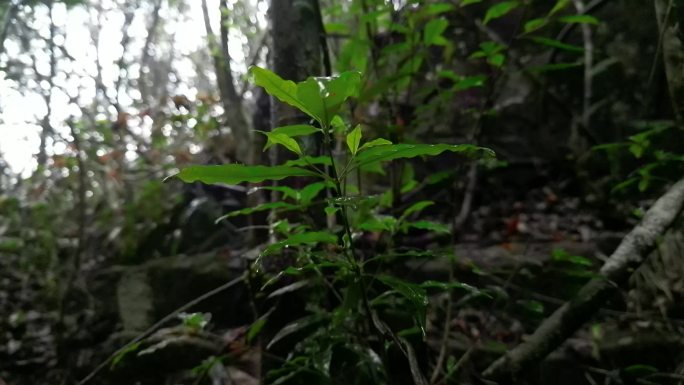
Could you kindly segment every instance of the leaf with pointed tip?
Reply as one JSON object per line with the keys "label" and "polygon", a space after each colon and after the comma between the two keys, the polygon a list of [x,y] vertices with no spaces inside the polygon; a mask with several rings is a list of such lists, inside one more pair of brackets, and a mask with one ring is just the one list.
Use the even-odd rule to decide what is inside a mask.
{"label": "leaf with pointed tip", "polygon": [[588,24],[597,25],[599,24],[599,20],[593,16],[584,14],[585,15],[569,15],[561,17],[558,20],[565,23],[569,23]]}
{"label": "leaf with pointed tip", "polygon": [[432,232],[448,234],[452,232],[451,231],[448,226],[446,226],[443,224],[431,221],[422,220],[420,221],[411,222],[406,224],[406,228],[414,228],[424,230],[432,231]]}
{"label": "leaf with pointed tip", "polygon": [[329,232],[320,231],[318,232],[309,232],[294,234],[284,240],[271,245],[264,250],[265,255],[271,254],[286,247],[295,246],[308,245],[320,243],[330,243],[335,244],[338,240],[337,236]]}
{"label": "leaf with pointed tip", "polygon": [[415,203],[405,210],[401,217],[400,216],[400,220],[402,220],[408,217],[412,214],[414,213],[418,213],[427,207],[435,204],[435,202],[433,201],[426,200],[424,201],[420,201]]}
{"label": "leaf with pointed tip", "polygon": [[423,35],[423,40],[426,45],[443,45],[444,38],[442,34],[447,28],[449,24],[445,18],[437,18],[431,20],[426,24]]}
{"label": "leaf with pointed tip", "polygon": [[227,165],[197,166],[192,166],[181,169],[181,171],[170,177],[176,177],[187,183],[190,183],[198,181],[207,184],[225,184],[232,185],[247,182],[255,183],[267,180],[280,180],[288,177],[303,176],[310,177],[319,175],[303,168],[283,166],[247,166],[239,164],[229,164]]}
{"label": "leaf with pointed tip", "polygon": [[353,157],[358,151],[360,143],[362,137],[361,126],[357,125],[346,137],[346,142],[350,151]]}
{"label": "leaf with pointed tip", "polygon": [[301,189],[298,194],[298,198],[300,203],[304,205],[308,205],[321,191],[325,189],[328,183],[324,182],[315,182],[317,183],[312,183]]}
{"label": "leaf with pointed tip", "polygon": [[451,152],[462,153],[469,156],[488,157],[494,157],[494,152],[489,149],[468,144],[455,145],[443,144],[393,144],[391,145],[384,145],[371,148],[359,153],[354,159],[352,163],[353,167],[359,167],[376,162],[381,162],[404,158],[411,158],[421,156],[435,156],[447,151]]}
{"label": "leaf with pointed tip", "polygon": [[303,155],[300,147],[296,140],[283,133],[266,132],[266,135],[268,139],[266,146],[264,148],[265,152],[270,146],[275,144],[279,144],[283,146],[292,152],[298,155]]}
{"label": "leaf with pointed tip", "polygon": [[299,100],[297,94],[297,84],[290,80],[283,79],[276,74],[266,69],[261,68],[257,66],[251,66],[249,70],[253,78],[256,85],[264,88],[268,94],[273,96],[285,103],[290,105],[311,116],[313,116],[308,107]]}
{"label": "leaf with pointed tip", "polygon": [[286,186],[259,186],[261,187],[256,187],[249,190],[247,194],[251,194],[257,191],[265,190],[272,191],[276,191],[282,193],[284,197],[289,198],[296,201],[298,198],[298,192],[294,189],[290,187]]}
{"label": "leaf with pointed tip", "polygon": [[291,323],[282,328],[273,338],[266,347],[267,350],[280,341],[285,338],[295,333],[303,332],[304,330],[317,324],[323,320],[320,315],[313,315],[302,318]]}
{"label": "leaf with pointed tip", "polygon": [[488,23],[492,20],[499,18],[504,16],[519,6],[519,1],[504,1],[494,5],[487,10],[483,23],[486,25]]}
{"label": "leaf with pointed tip", "polygon": [[363,144],[359,149],[359,151],[360,151],[367,148],[375,147],[383,145],[390,145],[393,143],[392,142],[386,139],[382,138],[379,138],[372,140]]}
{"label": "leaf with pointed tip", "polygon": [[269,132],[263,131],[257,131],[267,136],[268,139],[266,144],[264,147],[264,151],[271,147],[274,144],[271,140],[269,135],[276,134],[283,134],[289,137],[304,136],[312,134],[321,131],[320,129],[310,125],[290,125],[286,126],[278,127]]}
{"label": "leaf with pointed tip", "polygon": [[297,166],[304,167],[310,165],[318,165],[331,166],[332,164],[331,160],[329,156],[323,156],[315,157],[309,156],[305,156],[298,159],[287,161],[284,166]]}

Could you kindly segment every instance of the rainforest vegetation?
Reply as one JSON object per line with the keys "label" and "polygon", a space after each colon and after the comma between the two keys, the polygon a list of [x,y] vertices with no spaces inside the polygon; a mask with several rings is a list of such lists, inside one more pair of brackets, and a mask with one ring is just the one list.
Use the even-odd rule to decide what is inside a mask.
{"label": "rainforest vegetation", "polygon": [[683,0],[4,0],[0,2],[0,385],[59,384],[221,385],[292,384],[313,385],[584,384],[589,385],[684,384],[684,4]]}

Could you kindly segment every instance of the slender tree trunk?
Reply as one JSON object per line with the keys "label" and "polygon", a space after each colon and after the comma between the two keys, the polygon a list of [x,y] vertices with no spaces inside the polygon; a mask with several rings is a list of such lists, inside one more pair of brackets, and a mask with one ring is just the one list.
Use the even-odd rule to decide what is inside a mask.
{"label": "slender tree trunk", "polygon": [[225,123],[231,128],[232,147],[239,162],[251,163],[251,128],[244,112],[242,100],[235,86],[231,66],[231,58],[229,52],[229,30],[226,25],[227,21],[226,16],[227,2],[223,0],[220,3],[221,20],[220,37],[218,41],[211,26],[206,0],[202,0],[202,7],[206,32],[210,51],[214,64],[222,106],[224,110]]}
{"label": "slender tree trunk", "polygon": [[679,121],[684,120],[684,24],[684,18],[680,17],[684,12],[684,1],[680,0],[654,0],[656,12],[656,17],[660,28],[663,32],[662,37],[663,39],[662,44],[663,60],[665,68],[670,97],[675,117]]}
{"label": "slender tree trunk", "polygon": [[[272,70],[284,79],[300,81],[308,77],[322,75],[322,52],[319,37],[323,32],[320,28],[319,16],[316,12],[317,8],[316,0],[272,0],[269,12],[272,45],[270,52],[272,63]],[[277,304],[265,304],[270,307],[275,305],[276,309],[271,315],[262,333],[262,342],[265,348],[270,340],[286,325],[304,315],[304,293],[296,292],[289,295],[281,296]],[[310,123],[308,117],[300,111],[281,102],[274,98],[270,99],[270,121],[272,128],[292,124]],[[287,355],[287,347],[277,345],[268,350],[268,354],[262,355],[262,375],[265,376],[268,371],[281,367],[283,360]],[[283,157],[274,146],[269,154],[271,164],[280,164]],[[270,199],[278,199],[274,193]]]}

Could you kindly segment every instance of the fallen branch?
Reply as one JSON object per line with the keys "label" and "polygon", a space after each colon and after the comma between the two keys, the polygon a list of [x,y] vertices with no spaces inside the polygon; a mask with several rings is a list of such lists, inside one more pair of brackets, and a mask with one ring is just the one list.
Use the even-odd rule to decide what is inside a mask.
{"label": "fallen branch", "polygon": [[649,254],[656,246],[657,240],[674,222],[684,208],[684,178],[671,187],[669,191],[657,200],[644,216],[640,224],[624,237],[621,243],[601,268],[598,276],[584,286],[573,299],[563,305],[547,318],[527,340],[502,356],[485,370],[483,376],[502,382],[510,382],[531,365],[539,362],[568,338],[600,309],[600,306],[615,287],[626,282],[635,269],[644,262]]}

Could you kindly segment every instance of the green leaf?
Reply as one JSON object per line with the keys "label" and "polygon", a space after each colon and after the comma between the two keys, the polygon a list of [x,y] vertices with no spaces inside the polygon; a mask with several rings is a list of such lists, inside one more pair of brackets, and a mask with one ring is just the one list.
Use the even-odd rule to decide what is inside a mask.
{"label": "green leaf", "polygon": [[181,313],[177,315],[182,321],[184,326],[193,329],[199,330],[203,329],[208,323],[211,318],[211,313],[202,313],[197,312],[193,313]]}
{"label": "green leaf", "polygon": [[328,184],[324,182],[315,182],[317,183],[312,183],[303,188],[298,194],[299,198],[299,202],[304,205],[309,204],[321,191],[325,189]]}
{"label": "green leaf", "polygon": [[439,233],[449,234],[451,231],[448,226],[440,223],[424,220],[422,220],[408,223],[406,226],[418,229],[431,231]]}
{"label": "green leaf", "polygon": [[357,125],[346,137],[346,142],[350,151],[353,157],[358,152],[360,143],[362,137],[361,126]]}
{"label": "green leaf", "polygon": [[256,85],[262,87],[270,95],[275,97],[285,103],[297,108],[310,116],[313,116],[306,106],[297,98],[297,85],[292,81],[282,79],[276,74],[266,69],[261,68],[257,66],[252,66],[249,70],[253,78]]}
{"label": "green leaf", "polygon": [[439,39],[448,26],[448,21],[444,18],[436,18],[438,19],[433,19],[428,22],[425,27],[423,36],[423,40],[426,45],[440,45],[441,39]]}
{"label": "green leaf", "polygon": [[435,3],[431,4],[426,4],[421,11],[424,15],[430,16],[431,15],[435,15],[447,12],[452,11],[454,8],[452,4],[444,3]]}
{"label": "green leaf", "polygon": [[113,357],[110,367],[112,369],[113,369],[122,361],[124,357],[130,353],[134,352],[140,348],[141,342],[137,342],[129,345],[130,346],[125,347]]}
{"label": "green leaf", "polygon": [[361,80],[359,72],[345,72],[336,77],[327,77],[309,78],[303,82],[297,85],[297,96],[302,103],[311,111],[310,115],[315,119],[323,126],[329,126],[342,105],[349,97],[358,95]]}
{"label": "green leaf", "polygon": [[392,144],[392,142],[386,139],[380,138],[378,138],[365,143],[359,148],[359,151],[368,148],[384,145]]}
{"label": "green leaf", "polygon": [[267,180],[280,180],[288,177],[303,176],[311,177],[319,175],[303,168],[283,166],[248,166],[237,164],[229,164],[227,165],[197,166],[192,166],[184,168],[178,173],[167,178],[176,177],[187,183],[199,181],[206,184],[225,184],[232,185],[247,182],[255,183]]}
{"label": "green leaf", "polygon": [[470,156],[476,156],[493,157],[494,153],[492,150],[468,144],[455,145],[441,144],[394,144],[390,145],[384,145],[371,148],[359,153],[355,158],[352,163],[354,167],[360,167],[367,164],[382,161],[387,161],[404,158],[411,158],[421,156],[435,156],[447,151],[459,153],[463,153]]}
{"label": "green leaf", "polygon": [[267,350],[280,341],[288,336],[301,331],[320,322],[322,318],[318,315],[313,315],[302,318],[291,323],[282,328],[273,338],[266,347]]}
{"label": "green leaf", "polygon": [[547,20],[542,18],[538,18],[527,21],[524,26],[524,32],[526,33],[530,33],[537,30],[541,28],[547,24]]}
{"label": "green leaf", "polygon": [[501,67],[504,63],[505,59],[505,57],[503,54],[497,53],[498,54],[494,54],[489,57],[488,56],[487,62],[493,66],[497,67]]}
{"label": "green leaf", "polygon": [[320,133],[321,129],[310,125],[289,125],[287,126],[283,126],[275,128],[270,132],[277,133],[281,133],[286,135],[290,137],[300,136],[304,136],[312,134],[319,131]]}
{"label": "green leaf", "polygon": [[286,186],[261,186],[253,188],[248,191],[248,195],[253,193],[257,191],[264,190],[281,192],[285,198],[290,198],[295,201],[298,200],[298,192],[294,189],[290,187]]}
{"label": "green leaf", "polygon": [[321,231],[317,232],[309,232],[294,234],[282,241],[273,244],[266,248],[263,254],[270,254],[285,247],[316,244],[319,243],[328,243],[335,244],[338,240],[337,236],[329,232]]}
{"label": "green leaf", "polygon": [[425,290],[420,286],[416,284],[387,275],[378,275],[377,279],[398,293],[406,298],[418,309],[424,309],[428,304],[428,298]]}
{"label": "green leaf", "polygon": [[425,208],[435,204],[435,202],[433,201],[426,200],[424,201],[420,201],[415,203],[406,209],[402,215],[400,219],[401,220],[408,217],[412,214],[421,212]]}
{"label": "green leaf", "polygon": [[261,331],[265,325],[267,320],[267,317],[264,317],[257,319],[249,328],[246,335],[246,339],[248,344],[250,344],[254,339]]}
{"label": "green leaf", "polygon": [[461,7],[468,6],[466,5],[474,4],[482,2],[482,0],[463,0],[460,4]]}
{"label": "green leaf", "polygon": [[216,219],[215,224],[228,218],[244,215],[248,215],[257,212],[270,210],[281,209],[287,209],[291,210],[299,208],[298,206],[279,201],[274,202],[270,202],[261,204],[256,206],[233,211]]}
{"label": "green leaf", "polygon": [[599,25],[599,20],[593,16],[589,15],[570,15],[564,16],[559,18],[558,20],[565,23],[572,23]]}
{"label": "green leaf", "polygon": [[256,84],[264,88],[266,92],[283,102],[295,107],[315,119],[323,126],[328,126],[342,105],[349,97],[358,96],[361,84],[361,78],[359,72],[345,72],[335,77],[311,77],[302,82],[296,84],[291,81],[282,79],[272,72],[253,65],[250,70]]}
{"label": "green leaf", "polygon": [[298,159],[292,160],[287,161],[284,165],[290,167],[294,166],[305,167],[311,165],[318,165],[331,166],[332,164],[331,160],[329,156],[321,156],[315,157],[309,156],[305,156]]}
{"label": "green leaf", "polygon": [[505,1],[497,4],[489,8],[487,11],[483,22],[485,25],[490,22],[490,21],[504,16],[519,6],[518,1]]}
{"label": "green leaf", "polygon": [[564,9],[564,8],[570,4],[570,0],[558,0],[554,6],[549,13],[549,16],[552,16]]}
{"label": "green leaf", "polygon": [[483,86],[487,78],[485,75],[476,75],[472,76],[466,77],[456,83],[453,90],[460,91],[476,87],[480,87]]}
{"label": "green leaf", "polygon": [[544,306],[541,302],[534,300],[518,300],[517,303],[532,313],[542,315],[544,311]]}
{"label": "green leaf", "polygon": [[559,49],[571,52],[575,52],[580,53],[584,51],[582,47],[561,42],[557,40],[543,37],[532,37],[529,39],[539,44],[540,44]]}
{"label": "green leaf", "polygon": [[265,152],[271,145],[278,144],[283,146],[292,152],[298,155],[303,155],[300,147],[296,140],[290,137],[283,133],[266,132],[267,140],[264,150]]}
{"label": "green leaf", "polygon": [[387,216],[373,215],[357,225],[358,229],[371,232],[380,231],[384,231],[393,232],[397,221],[395,217]]}

